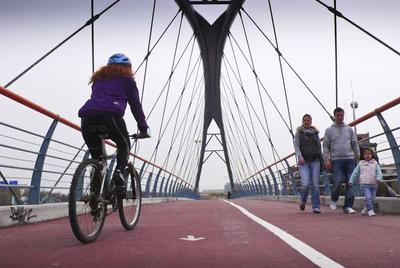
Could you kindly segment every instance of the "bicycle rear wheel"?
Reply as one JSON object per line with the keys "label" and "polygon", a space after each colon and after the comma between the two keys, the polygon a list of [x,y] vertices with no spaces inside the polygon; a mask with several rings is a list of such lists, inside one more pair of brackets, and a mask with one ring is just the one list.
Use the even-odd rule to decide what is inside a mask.
{"label": "bicycle rear wheel", "polygon": [[102,178],[101,174],[102,166],[98,161],[91,159],[87,159],[80,164],[74,173],[70,188],[69,201],[69,218],[72,230],[78,240],[83,243],[88,243],[97,239],[103,227],[106,215],[107,204],[103,202],[102,193],[100,193]]}
{"label": "bicycle rear wheel", "polygon": [[119,199],[118,202],[119,215],[121,223],[125,229],[129,230],[133,229],[137,225],[139,218],[141,210],[142,199],[142,195],[139,176],[136,170],[130,162],[125,170],[124,175],[126,182],[126,194],[124,199]]}

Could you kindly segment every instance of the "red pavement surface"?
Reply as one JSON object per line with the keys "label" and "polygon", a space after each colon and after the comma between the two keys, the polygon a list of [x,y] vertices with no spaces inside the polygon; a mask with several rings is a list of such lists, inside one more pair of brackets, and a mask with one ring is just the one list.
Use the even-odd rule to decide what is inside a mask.
{"label": "red pavement surface", "polygon": [[[67,218],[41,223],[0,229],[0,267],[161,267],[316,267],[313,263],[270,232],[244,215],[236,208],[219,200],[207,201],[183,201],[159,204],[144,205],[138,226],[132,231],[127,232],[122,227],[116,214],[107,218],[103,231],[96,242],[84,245],[78,242],[73,235]],[[375,217],[365,217],[358,215],[345,215],[339,210],[333,211],[323,206],[321,215],[312,214],[309,207],[301,213],[295,203],[240,199],[232,201],[264,220],[284,230],[345,267],[399,267],[400,259],[400,217],[391,215],[379,215]],[[189,235],[207,238],[193,242],[178,239]]]}

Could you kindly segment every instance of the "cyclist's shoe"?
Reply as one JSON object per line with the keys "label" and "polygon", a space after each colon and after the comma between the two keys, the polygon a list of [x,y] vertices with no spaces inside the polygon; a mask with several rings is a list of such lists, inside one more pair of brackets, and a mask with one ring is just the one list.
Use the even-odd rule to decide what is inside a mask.
{"label": "cyclist's shoe", "polygon": [[114,178],[112,178],[115,184],[116,193],[117,199],[124,199],[126,194],[126,189],[125,180],[122,172],[118,169],[117,168],[114,172],[113,177]]}

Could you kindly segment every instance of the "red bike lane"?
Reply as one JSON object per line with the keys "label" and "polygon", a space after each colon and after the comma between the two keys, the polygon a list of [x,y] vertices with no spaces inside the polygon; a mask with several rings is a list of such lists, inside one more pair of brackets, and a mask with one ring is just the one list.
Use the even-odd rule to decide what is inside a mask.
{"label": "red bike lane", "polygon": [[397,215],[383,215],[378,213],[376,217],[371,217],[363,216],[359,213],[350,215],[344,214],[340,208],[333,210],[326,206],[322,206],[322,214],[315,214],[311,213],[311,209],[309,205],[304,212],[300,211],[297,203],[243,199],[233,200],[233,202],[268,222],[284,230],[318,251],[346,267],[399,267],[400,259],[400,240],[398,234],[400,230],[400,217]]}
{"label": "red bike lane", "polygon": [[[68,219],[62,219],[36,224],[6,228],[0,229],[0,267],[111,267],[116,264],[120,267],[315,267],[315,265],[273,234],[267,231],[230,205],[219,200],[208,200],[206,201],[183,201],[160,204],[144,205],[138,226],[134,230],[128,232],[123,229],[116,214],[107,218],[102,233],[96,242],[88,244],[81,244],[75,239],[70,228]],[[180,239],[189,236],[206,239],[190,241]]]}
{"label": "red bike lane", "polygon": [[[182,201],[159,204],[144,205],[138,226],[132,231],[125,231],[119,221],[118,215],[114,214],[107,218],[101,235],[95,243],[81,244],[73,235],[67,218],[35,224],[0,229],[0,267],[110,267],[118,265],[118,267],[313,267],[318,266],[305,257],[310,252],[300,253],[283,240],[246,215],[236,207],[220,200],[208,200],[204,201]],[[400,243],[397,233],[400,228],[400,220],[399,216],[379,215],[373,218],[356,215],[345,215],[340,210],[332,211],[327,207],[323,207],[321,215],[311,214],[309,206],[305,212],[300,212],[297,205],[293,203],[240,199],[232,201],[260,218],[280,228],[335,262],[346,267],[397,267],[400,259],[399,255]],[[181,240],[193,236],[195,241]]]}

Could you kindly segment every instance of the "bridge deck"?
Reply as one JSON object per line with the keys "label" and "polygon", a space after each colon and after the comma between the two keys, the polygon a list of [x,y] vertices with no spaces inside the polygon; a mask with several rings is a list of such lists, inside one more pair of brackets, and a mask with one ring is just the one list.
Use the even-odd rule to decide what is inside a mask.
{"label": "bridge deck", "polygon": [[[102,234],[96,242],[85,245],[80,244],[73,236],[67,219],[60,219],[37,224],[0,229],[0,267],[111,267],[114,263],[121,267],[313,267],[318,266],[309,259],[317,258],[320,265],[330,260],[330,265],[350,267],[397,267],[400,260],[400,240],[397,235],[400,228],[400,217],[391,215],[379,215],[375,217],[363,217],[359,215],[345,215],[340,210],[332,211],[323,206],[321,215],[311,214],[309,206],[305,212],[300,212],[294,203],[240,199],[233,202],[265,221],[285,231],[295,237],[288,237],[286,242],[250,218],[236,207],[220,200],[196,201],[184,201],[144,206],[139,224],[135,230],[127,232],[121,227],[117,214],[107,218]],[[302,244],[300,252],[287,243],[297,244],[296,238],[315,250],[309,249]],[[206,238],[198,241],[180,240],[188,235]],[[272,230],[278,234],[280,230]]]}

